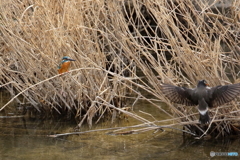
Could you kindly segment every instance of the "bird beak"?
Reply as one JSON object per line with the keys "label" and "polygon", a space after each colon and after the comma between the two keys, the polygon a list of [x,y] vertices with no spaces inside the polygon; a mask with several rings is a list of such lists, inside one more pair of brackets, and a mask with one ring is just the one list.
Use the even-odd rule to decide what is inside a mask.
{"label": "bird beak", "polygon": [[76,61],[76,60],[68,58],[67,60],[72,61]]}

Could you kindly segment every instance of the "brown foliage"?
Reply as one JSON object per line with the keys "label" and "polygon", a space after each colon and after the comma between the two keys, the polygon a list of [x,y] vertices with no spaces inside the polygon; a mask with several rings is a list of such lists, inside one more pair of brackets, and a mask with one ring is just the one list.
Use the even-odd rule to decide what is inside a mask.
{"label": "brown foliage", "polygon": [[[76,117],[80,117],[85,113],[85,118],[91,125],[94,115],[102,116],[105,112],[111,112],[112,108],[133,116],[130,112],[115,108],[121,106],[120,102],[126,97],[128,90],[138,95],[137,99],[145,99],[170,116],[177,117],[179,121],[192,121],[198,119],[196,110],[184,106],[176,107],[169,103],[162,95],[159,84],[162,82],[190,86],[195,85],[199,79],[206,79],[212,86],[234,82],[238,82],[239,62],[239,43],[239,30],[240,26],[239,19],[239,2],[229,3],[231,12],[225,13],[222,8],[217,8],[216,4],[206,4],[202,1],[185,0],[181,1],[166,0],[162,1],[137,1],[133,0],[105,1],[101,0],[91,1],[76,1],[72,0],[52,1],[48,0],[44,1],[30,1],[26,0],[20,1],[6,0],[0,2],[1,11],[0,15],[1,53],[1,82],[13,96],[19,93],[40,111],[45,105],[61,113],[65,110],[76,110]],[[229,125],[239,123],[234,117],[239,117],[239,105],[235,103],[212,111],[213,122],[224,119],[222,128],[228,128],[224,134],[230,130]],[[76,60],[72,64],[70,72],[61,76],[57,76],[57,66],[63,56],[68,56]],[[156,98],[169,104],[171,112],[165,110],[155,104],[155,100],[149,99],[137,91],[136,87],[145,90]],[[143,73],[148,82],[143,81],[135,72],[136,67]],[[136,115],[137,120],[145,121]]]}

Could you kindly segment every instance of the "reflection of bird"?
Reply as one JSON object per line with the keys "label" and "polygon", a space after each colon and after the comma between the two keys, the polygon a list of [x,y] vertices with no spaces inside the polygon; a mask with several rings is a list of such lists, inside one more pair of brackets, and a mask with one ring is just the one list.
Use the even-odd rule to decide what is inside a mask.
{"label": "reflection of bird", "polygon": [[64,56],[62,59],[61,64],[58,66],[59,70],[58,68],[58,73],[61,74],[68,71],[71,61],[76,61],[67,56]]}
{"label": "reflection of bird", "polygon": [[198,105],[198,110],[200,114],[199,122],[203,124],[208,123],[209,123],[208,107],[209,108],[210,108],[218,106],[231,101],[238,95],[240,94],[240,83],[221,86],[222,85],[210,88],[205,80],[201,80],[200,82],[199,80],[197,87],[192,89],[187,88],[183,87],[179,87],[172,85],[166,84],[162,84],[161,87],[163,94],[171,101],[175,103],[191,106]]}

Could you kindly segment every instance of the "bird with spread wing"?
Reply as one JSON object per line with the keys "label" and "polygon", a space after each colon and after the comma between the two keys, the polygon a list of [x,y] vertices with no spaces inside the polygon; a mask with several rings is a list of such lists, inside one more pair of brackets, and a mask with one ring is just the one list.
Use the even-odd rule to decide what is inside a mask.
{"label": "bird with spread wing", "polygon": [[240,94],[240,83],[234,84],[225,85],[221,85],[214,87],[210,88],[205,80],[200,80],[198,83],[197,87],[192,89],[183,87],[180,87],[168,84],[161,84],[161,89],[163,93],[171,102],[188,106],[194,106],[198,105],[198,109],[200,116],[199,121],[202,125],[203,124],[209,123],[210,119],[208,113],[208,109],[211,108],[222,105],[233,100],[235,98]]}

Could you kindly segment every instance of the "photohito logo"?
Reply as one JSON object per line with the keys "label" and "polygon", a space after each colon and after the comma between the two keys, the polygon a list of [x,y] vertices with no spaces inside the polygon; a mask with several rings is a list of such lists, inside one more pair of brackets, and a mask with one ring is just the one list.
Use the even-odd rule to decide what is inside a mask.
{"label": "photohito logo", "polygon": [[215,152],[213,151],[211,151],[210,154],[211,157],[214,157],[215,156]]}
{"label": "photohito logo", "polygon": [[238,152],[228,152],[228,156],[238,156]]}
{"label": "photohito logo", "polygon": [[238,152],[217,152],[211,151],[210,154],[211,157],[218,156],[238,156]]}

